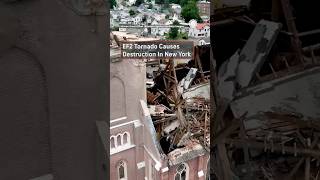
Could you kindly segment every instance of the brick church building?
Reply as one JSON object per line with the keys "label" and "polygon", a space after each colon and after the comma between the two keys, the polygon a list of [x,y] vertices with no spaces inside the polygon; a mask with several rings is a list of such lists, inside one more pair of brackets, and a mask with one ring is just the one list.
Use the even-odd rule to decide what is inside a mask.
{"label": "brick church building", "polygon": [[117,50],[112,49],[110,54],[111,58],[110,67],[110,111],[111,115],[110,124],[110,179],[113,180],[199,180],[205,180],[206,178],[209,155],[200,145],[191,144],[182,149],[177,150],[168,155],[164,154],[160,145],[150,114],[146,101],[146,86],[145,82],[146,74],[146,65],[144,62],[131,60],[120,60]]}

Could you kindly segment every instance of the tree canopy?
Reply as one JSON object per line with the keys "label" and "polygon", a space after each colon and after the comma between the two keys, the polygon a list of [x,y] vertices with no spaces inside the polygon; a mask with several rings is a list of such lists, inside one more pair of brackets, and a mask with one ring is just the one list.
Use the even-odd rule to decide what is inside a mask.
{"label": "tree canopy", "polygon": [[113,9],[116,5],[116,0],[112,0],[108,1],[110,2],[110,9]]}
{"label": "tree canopy", "polygon": [[[166,33],[166,38],[169,39],[173,40],[180,39],[188,39],[188,37],[187,33],[183,32],[182,33],[179,29],[179,27],[172,27],[168,33],[167,35]],[[177,21],[175,21],[171,24],[175,26],[177,26],[181,24]]]}
{"label": "tree canopy", "polygon": [[171,28],[170,29],[170,30],[168,34],[168,39],[176,39],[178,37],[179,31],[178,27],[173,27]]}
{"label": "tree canopy", "polygon": [[143,2],[144,4],[144,0],[136,0],[135,5],[136,6],[140,6]]}
{"label": "tree canopy", "polygon": [[136,14],[135,11],[133,11],[132,9],[130,10],[129,11],[130,16],[132,16]]}
{"label": "tree canopy", "polygon": [[202,22],[202,20],[199,14],[199,11],[196,5],[196,0],[189,0],[187,4],[183,6],[182,10],[181,15],[185,20],[187,22],[188,22],[192,19],[194,19],[198,21],[198,22]]}
{"label": "tree canopy", "polygon": [[180,24],[176,19],[173,23],[173,25],[180,25]]}
{"label": "tree canopy", "polygon": [[[188,3],[188,1],[191,1],[189,0],[155,0],[155,3],[158,4],[169,4],[171,3],[178,4],[182,7]],[[195,2],[198,0],[190,0]]]}

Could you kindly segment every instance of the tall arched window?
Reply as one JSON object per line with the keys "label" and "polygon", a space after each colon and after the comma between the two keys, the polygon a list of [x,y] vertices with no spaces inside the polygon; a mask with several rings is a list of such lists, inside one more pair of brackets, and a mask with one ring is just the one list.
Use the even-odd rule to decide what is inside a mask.
{"label": "tall arched window", "polygon": [[110,148],[113,149],[115,148],[115,137],[112,136],[110,139]]}
{"label": "tall arched window", "polygon": [[189,174],[189,168],[187,164],[185,163],[178,165],[177,170],[176,168],[175,180],[188,180],[189,176],[188,178]]}
{"label": "tall arched window", "polygon": [[110,139],[110,145],[111,153],[119,152],[120,151],[127,148],[131,147],[131,141],[129,132],[125,132],[123,133],[119,133],[116,135],[111,136]]}
{"label": "tall arched window", "polygon": [[117,136],[117,147],[122,146],[122,138],[120,134],[118,135]]}
{"label": "tall arched window", "polygon": [[123,145],[130,145],[131,144],[130,135],[128,132],[124,132],[123,135],[122,139],[123,137]]}
{"label": "tall arched window", "polygon": [[118,180],[126,180],[128,179],[127,170],[127,166],[126,162],[122,161],[120,161],[118,165],[118,170],[117,168],[118,172]]}
{"label": "tall arched window", "polygon": [[128,135],[129,134],[125,133],[123,135],[123,143],[124,145],[128,143]]}

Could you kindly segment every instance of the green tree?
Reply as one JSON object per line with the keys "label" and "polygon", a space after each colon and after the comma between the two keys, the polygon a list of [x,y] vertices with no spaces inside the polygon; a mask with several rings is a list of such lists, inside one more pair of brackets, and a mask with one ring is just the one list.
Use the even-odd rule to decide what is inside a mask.
{"label": "green tree", "polygon": [[180,25],[180,24],[176,19],[172,24],[178,26],[176,25]]}
{"label": "green tree", "polygon": [[142,17],[142,22],[146,22],[147,18],[145,15]]}
{"label": "green tree", "polygon": [[116,26],[110,29],[113,31],[119,31],[119,27],[118,26]]}
{"label": "green tree", "polygon": [[116,5],[116,0],[112,0],[108,1],[110,2],[110,9],[113,9]]}
{"label": "green tree", "polygon": [[178,36],[179,32],[179,28],[177,27],[174,27],[170,28],[170,30],[168,34],[168,39],[176,39]]}
{"label": "green tree", "polygon": [[135,11],[133,11],[132,9],[130,10],[129,11],[130,16],[132,16],[136,14]]}
{"label": "green tree", "polygon": [[[188,1],[191,1],[189,0],[179,0],[179,5],[182,7],[188,4]],[[195,0],[190,0],[192,1],[197,2]]]}
{"label": "green tree", "polygon": [[168,0],[163,0],[163,7],[167,9],[168,8],[169,8],[170,1]]}
{"label": "green tree", "polygon": [[135,5],[136,6],[140,6],[143,2],[144,4],[144,0],[136,0]]}
{"label": "green tree", "polygon": [[196,1],[192,0],[189,0],[187,4],[183,6],[182,10],[181,15],[185,20],[187,22],[188,22],[192,19],[194,19],[198,21],[198,22],[202,22],[202,20],[199,14],[199,11],[196,5]]}
{"label": "green tree", "polygon": [[179,4],[180,2],[180,0],[169,0],[170,3]]}

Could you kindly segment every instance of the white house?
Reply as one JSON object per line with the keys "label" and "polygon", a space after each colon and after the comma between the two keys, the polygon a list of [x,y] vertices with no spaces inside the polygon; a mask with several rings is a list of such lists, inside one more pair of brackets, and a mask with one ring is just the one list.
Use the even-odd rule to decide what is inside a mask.
{"label": "white house", "polygon": [[128,11],[121,10],[120,12],[119,10],[119,15],[121,18],[125,18],[130,16],[130,13],[129,15]]}
{"label": "white house", "polygon": [[157,27],[152,27],[151,30],[151,34],[156,36],[160,35],[158,36],[164,36],[164,34],[169,32],[170,28],[165,27],[161,27],[160,21],[159,23],[157,20],[155,20],[150,24]]}
{"label": "white house", "polygon": [[182,9],[180,5],[176,4],[170,4],[171,8],[173,13],[178,15],[179,17],[181,13],[181,11]]}
{"label": "white house", "polygon": [[210,35],[210,27],[209,23],[197,23],[197,21],[195,20],[190,20],[189,25],[190,29],[189,27],[189,34],[188,32],[189,37],[199,38],[203,38],[211,36]]}
{"label": "white house", "polygon": [[122,18],[120,22],[120,24],[127,25],[134,25],[134,18],[130,17],[126,17],[128,18]]}
{"label": "white house", "polygon": [[138,25],[142,23],[143,15],[141,14],[136,15],[133,19],[133,23],[134,25]]}
{"label": "white house", "polygon": [[155,15],[154,13],[154,17],[153,15],[154,19],[157,19],[155,20],[160,21],[166,18],[164,17],[167,16],[163,13],[156,13]]}
{"label": "white house", "polygon": [[136,0],[129,0],[126,2],[127,6],[131,6],[135,4]]}
{"label": "white house", "polygon": [[[159,27],[152,27],[151,30],[151,34],[154,35],[158,35],[159,33]],[[159,22],[155,19],[151,24],[151,25],[155,26],[159,26]]]}

